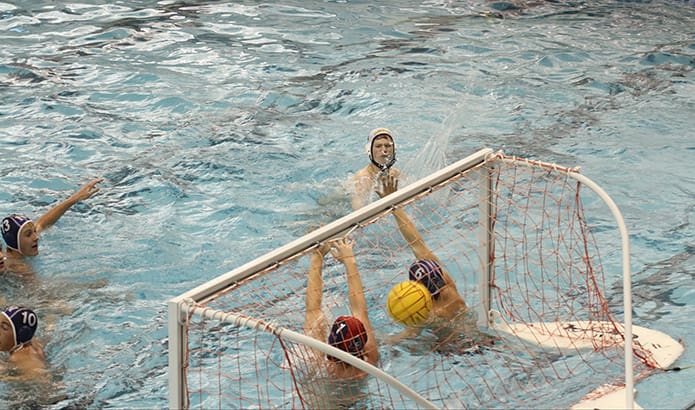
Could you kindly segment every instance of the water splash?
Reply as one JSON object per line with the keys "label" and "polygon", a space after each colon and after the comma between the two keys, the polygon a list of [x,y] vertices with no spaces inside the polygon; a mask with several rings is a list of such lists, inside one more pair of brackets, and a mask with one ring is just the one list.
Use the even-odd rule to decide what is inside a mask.
{"label": "water splash", "polygon": [[446,153],[451,135],[455,130],[459,128],[461,107],[458,103],[449,115],[444,120],[439,131],[430,136],[427,141],[414,157],[406,163],[403,170],[405,175],[404,182],[405,186],[439,170],[447,165]]}

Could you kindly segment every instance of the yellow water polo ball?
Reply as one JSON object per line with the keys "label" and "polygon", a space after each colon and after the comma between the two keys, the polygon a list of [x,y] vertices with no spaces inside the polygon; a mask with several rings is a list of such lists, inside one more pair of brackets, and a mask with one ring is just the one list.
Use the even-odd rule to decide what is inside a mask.
{"label": "yellow water polo ball", "polygon": [[432,299],[431,295],[425,286],[415,281],[405,281],[395,285],[389,292],[387,300],[387,308],[388,312],[393,319],[398,322],[405,325],[416,325],[422,322],[428,317],[432,307]]}

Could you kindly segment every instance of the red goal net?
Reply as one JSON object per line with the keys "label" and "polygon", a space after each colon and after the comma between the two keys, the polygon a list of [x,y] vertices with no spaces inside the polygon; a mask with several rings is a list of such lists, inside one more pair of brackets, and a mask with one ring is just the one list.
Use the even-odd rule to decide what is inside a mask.
{"label": "red goal net", "polygon": [[[576,170],[483,150],[313,232],[170,301],[170,404],[175,407],[226,408],[411,408],[415,407],[464,408],[565,408],[625,387],[633,379],[626,371],[624,342],[626,326],[623,261],[619,223],[603,199],[587,186]],[[335,381],[321,359],[331,348],[321,340],[312,345],[302,336],[309,256],[319,244],[347,236],[355,241],[354,250],[381,358],[367,377],[358,381]],[[392,286],[406,280],[414,255],[398,229],[393,213],[396,208],[405,212],[451,276],[469,308],[467,315],[484,338],[471,338],[467,330],[455,330],[446,338],[427,330],[392,344],[388,340],[403,329],[386,312],[386,298]],[[350,313],[344,267],[328,253],[323,264],[323,310],[329,321]],[[645,341],[651,334],[636,332],[630,362],[637,380],[649,374],[651,369],[665,365]]]}

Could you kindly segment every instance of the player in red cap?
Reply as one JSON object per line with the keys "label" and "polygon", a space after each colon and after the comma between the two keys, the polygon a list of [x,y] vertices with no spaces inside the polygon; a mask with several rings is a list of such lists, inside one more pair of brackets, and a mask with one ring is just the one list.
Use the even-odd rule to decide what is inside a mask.
{"label": "player in red cap", "polygon": [[[360,276],[353,251],[354,240],[344,238],[333,243],[332,248],[330,244],[323,244],[311,254],[306,297],[306,311],[304,327],[304,333],[318,340],[326,342],[331,345],[365,361],[373,366],[380,360],[373,330],[368,316],[367,305]],[[322,309],[323,284],[322,269],[324,256],[330,251],[333,257],[344,264],[347,274],[348,295],[350,304],[350,315],[339,316],[330,327]],[[331,356],[326,356],[325,361],[330,376],[337,379],[358,379],[366,376],[365,372],[351,365]]]}

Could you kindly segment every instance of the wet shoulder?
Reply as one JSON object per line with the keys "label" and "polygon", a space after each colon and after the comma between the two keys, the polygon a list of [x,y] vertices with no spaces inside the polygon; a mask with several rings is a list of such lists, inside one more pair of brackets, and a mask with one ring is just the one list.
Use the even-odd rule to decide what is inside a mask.
{"label": "wet shoulder", "polygon": [[17,275],[33,275],[33,270],[30,264],[25,261],[23,257],[8,256],[5,262],[5,272]]}

